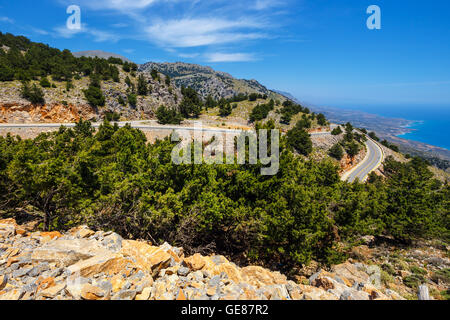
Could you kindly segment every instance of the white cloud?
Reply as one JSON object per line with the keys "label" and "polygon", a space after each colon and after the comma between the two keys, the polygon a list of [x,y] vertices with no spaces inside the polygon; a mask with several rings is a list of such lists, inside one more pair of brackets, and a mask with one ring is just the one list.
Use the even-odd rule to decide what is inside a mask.
{"label": "white cloud", "polygon": [[14,23],[14,20],[10,18],[3,16],[0,17],[0,22],[1,22],[12,23],[10,24]]}
{"label": "white cloud", "polygon": [[199,54],[197,53],[179,53],[178,56],[182,58],[187,58],[189,59],[194,58],[199,56]]}
{"label": "white cloud", "polygon": [[32,27],[32,29],[31,27],[32,31],[38,34],[43,35],[47,35],[50,33],[45,30],[37,28]]}
{"label": "white cloud", "polygon": [[56,32],[55,36],[65,38],[71,38],[77,34],[83,33],[86,32],[86,26],[84,23],[81,27],[81,29],[70,29],[66,27],[68,26],[61,26],[54,28],[55,33]]}
{"label": "white cloud", "polygon": [[254,61],[256,60],[253,54],[245,53],[207,53],[209,54],[205,54],[205,57],[208,62],[243,62]]}
{"label": "white cloud", "polygon": [[[139,10],[144,9],[150,6],[159,1],[160,0],[79,0],[77,4],[81,7],[86,7],[95,10],[115,10],[120,11],[135,10]],[[72,4],[73,0],[60,0],[67,5]]]}
{"label": "white cloud", "polygon": [[258,10],[265,10],[283,5],[284,4],[282,1],[272,0],[256,0],[253,6],[253,9]]}
{"label": "white cloud", "polygon": [[245,20],[231,20],[212,18],[198,18],[194,19],[184,18],[186,19],[162,21],[155,23],[146,29],[149,39],[167,47],[194,47],[220,44],[236,42],[246,40],[265,38],[264,34],[257,32],[251,32],[252,29],[262,29],[264,26],[249,19]]}
{"label": "white cloud", "polygon": [[123,28],[128,27],[128,24],[124,23],[118,23],[110,25],[115,28]]}
{"label": "white cloud", "polygon": [[93,40],[97,42],[104,42],[106,41],[117,42],[121,37],[115,34],[87,27],[87,24],[82,24],[81,29],[70,29],[65,26],[62,26],[54,28],[55,34],[56,37],[60,37],[68,39],[76,35],[81,34],[87,34],[93,37]]}
{"label": "white cloud", "polygon": [[88,33],[89,34],[94,37],[94,41],[99,42],[109,41],[114,42],[116,42],[121,39],[120,38],[118,35],[103,31],[94,29],[91,29],[87,31]]}

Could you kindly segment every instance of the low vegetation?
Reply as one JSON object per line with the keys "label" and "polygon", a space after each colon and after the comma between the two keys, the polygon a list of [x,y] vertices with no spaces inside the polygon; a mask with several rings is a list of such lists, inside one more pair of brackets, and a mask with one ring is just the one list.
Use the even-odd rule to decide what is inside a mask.
{"label": "low vegetation", "polygon": [[280,170],[276,176],[260,176],[261,165],[174,165],[170,159],[174,144],[168,138],[149,145],[143,133],[128,126],[122,128],[105,122],[95,134],[90,122],[79,122],[75,128],[61,128],[58,132],[42,134],[33,140],[24,140],[10,136],[0,138],[0,211],[14,213],[16,208],[32,205],[42,213],[42,229],[66,229],[84,222],[94,228],[116,231],[127,237],[151,239],[155,244],[167,241],[193,251],[220,253],[287,270],[295,265],[304,264],[313,259],[328,263],[339,261],[344,255],[337,246],[340,241],[357,239],[364,235],[387,235],[406,242],[419,238],[438,238],[448,241],[448,229],[449,186],[436,183],[424,162],[415,157],[409,163],[400,163],[388,158],[384,167],[388,179],[378,179],[366,184],[340,182],[337,167],[329,160],[319,162],[296,157],[289,146],[296,146],[305,131],[299,124],[290,135],[281,138]]}

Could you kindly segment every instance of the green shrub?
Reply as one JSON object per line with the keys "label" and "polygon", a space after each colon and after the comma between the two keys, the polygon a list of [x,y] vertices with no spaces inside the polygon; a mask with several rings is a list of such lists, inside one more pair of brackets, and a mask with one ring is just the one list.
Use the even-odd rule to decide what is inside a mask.
{"label": "green shrub", "polygon": [[83,91],[86,99],[92,106],[96,107],[100,106],[104,106],[106,101],[102,91],[100,88],[91,85],[88,89]]}
{"label": "green shrub", "polygon": [[311,138],[309,133],[304,129],[300,126],[296,125],[294,128],[287,132],[287,140],[288,144],[301,154],[306,156],[310,154],[312,151],[313,147]]}
{"label": "green shrub", "polygon": [[126,104],[126,102],[121,95],[120,97],[119,95],[118,99],[118,103],[123,106],[127,105]]}
{"label": "green shrub", "polygon": [[182,120],[182,116],[178,113],[176,109],[168,108],[165,107],[165,106],[161,106],[157,109],[156,114],[158,121],[158,123],[163,124],[180,124]]}
{"label": "green shrub", "polygon": [[140,75],[138,79],[138,83],[137,87],[138,93],[139,95],[143,95],[144,96],[148,94],[148,89],[147,82],[144,77],[143,75]]}
{"label": "green shrub", "polygon": [[24,82],[22,85],[21,92],[21,96],[29,101],[33,104],[45,104],[44,92],[43,92],[41,88],[37,87],[35,83],[30,89],[28,83]]}
{"label": "green shrub", "polygon": [[225,117],[229,116],[232,112],[232,108],[229,102],[225,104],[219,106],[219,116],[221,117]]}
{"label": "green shrub", "polygon": [[337,136],[335,135],[339,135],[343,133],[343,132],[340,126],[338,126],[332,130],[331,134]]}
{"label": "green shrub", "polygon": [[381,266],[382,270],[383,270],[389,274],[390,275],[395,275],[396,273],[394,268],[391,264],[387,263],[385,263]]}
{"label": "green shrub", "polygon": [[450,284],[450,270],[449,268],[445,268],[447,269],[438,270],[432,274],[432,280],[436,282],[440,281],[448,285]]}
{"label": "green shrub", "polygon": [[273,110],[274,108],[274,102],[272,99],[269,103],[263,104],[259,104],[255,107],[253,109],[250,115],[249,119],[251,122],[260,121],[264,119],[268,116],[269,112]]}
{"label": "green shrub", "polygon": [[128,99],[128,103],[132,106],[135,107],[137,104],[137,95],[135,94],[129,94],[127,98]]}
{"label": "green shrub", "polygon": [[342,147],[338,142],[337,144],[333,145],[331,149],[330,147],[329,154],[330,156],[340,161],[343,157],[344,153],[344,151]]}
{"label": "green shrub", "polygon": [[421,285],[425,280],[425,279],[422,275],[416,274],[412,274],[408,276],[407,275],[404,279],[403,277],[403,283],[407,286],[414,289],[417,289],[419,285]]}
{"label": "green shrub", "polygon": [[180,113],[181,113],[183,117],[188,118],[198,118],[201,112],[202,106],[202,102],[198,94],[194,89],[190,87],[186,88],[182,87],[181,89],[182,95],[183,93],[183,98],[180,104]]}
{"label": "green shrub", "polygon": [[43,77],[40,81],[40,85],[44,88],[50,88],[51,86],[51,84],[47,78],[48,77]]}
{"label": "green shrub", "polygon": [[318,123],[320,126],[324,126],[328,124],[328,123],[325,116],[321,113],[319,113],[316,118]]}
{"label": "green shrub", "polygon": [[418,275],[427,275],[427,271],[419,267],[415,266],[411,266],[410,269],[411,272]]}
{"label": "green shrub", "polygon": [[253,93],[248,96],[248,100],[252,102],[252,101],[256,101],[258,99],[259,95],[257,93]]}
{"label": "green shrub", "polygon": [[105,116],[104,118],[108,121],[119,121],[120,119],[120,114],[116,112],[112,112],[108,111],[109,112],[105,112]]}

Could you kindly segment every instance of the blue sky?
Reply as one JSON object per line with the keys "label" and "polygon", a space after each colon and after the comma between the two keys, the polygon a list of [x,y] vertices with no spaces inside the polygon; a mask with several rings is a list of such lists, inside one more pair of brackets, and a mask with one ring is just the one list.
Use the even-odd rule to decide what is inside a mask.
{"label": "blue sky", "polygon": [[[202,1],[190,0],[18,0],[12,1],[0,0],[0,31],[24,35],[34,41],[43,42],[55,47],[75,51],[100,49],[124,55],[138,63],[150,61],[181,61],[207,65],[240,78],[256,79],[268,87],[289,92],[305,102],[338,106],[365,104],[432,104],[450,107],[450,0],[421,1],[413,0],[297,0],[251,0],[247,1],[217,0]],[[65,26],[68,15],[65,11],[70,4],[80,5],[82,27],[79,32],[69,32]],[[369,30],[366,25],[368,6],[374,4],[381,8],[381,30]]]}

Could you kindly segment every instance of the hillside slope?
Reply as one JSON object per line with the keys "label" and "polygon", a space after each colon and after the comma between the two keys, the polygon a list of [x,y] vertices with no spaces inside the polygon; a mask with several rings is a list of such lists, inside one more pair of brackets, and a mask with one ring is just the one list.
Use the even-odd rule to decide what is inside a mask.
{"label": "hillside slope", "polygon": [[116,58],[118,58],[125,62],[132,62],[131,60],[121,55],[100,50],[90,50],[86,51],[83,51],[71,53],[76,57],[90,57],[92,58],[96,57],[100,58],[107,59],[111,57]]}
{"label": "hillside slope", "polygon": [[139,66],[139,71],[149,72],[153,69],[171,77],[177,87],[193,87],[199,94],[205,98],[210,95],[217,100],[221,98],[229,98],[240,93],[248,94],[253,93],[263,94],[275,99],[283,99],[280,95],[268,89],[257,81],[253,80],[236,79],[227,73],[214,70],[210,67],[179,62],[175,63],[159,63],[149,62]]}
{"label": "hillside slope", "polygon": [[[67,92],[65,82],[51,81],[56,87],[42,88],[45,98],[45,105],[34,105],[21,96],[21,81],[0,82],[0,123],[58,122],[72,122],[77,121],[81,118],[85,120],[101,120],[108,112],[116,112],[125,120],[154,119],[156,110],[160,105],[177,106],[181,100],[182,94],[176,89],[171,89],[162,83],[155,81],[150,77],[144,75],[148,84],[152,87],[152,92],[145,96],[137,96],[137,105],[120,105],[119,96],[126,102],[128,94],[125,79],[128,75],[132,82],[137,82],[138,73],[135,78],[120,70],[120,83],[111,80],[102,81],[101,88],[106,100],[105,106],[96,108],[91,106],[86,99],[83,91],[89,87],[89,77],[84,77],[78,80],[72,80],[73,88]],[[31,85],[35,82],[38,86],[38,81],[31,81]]]}

